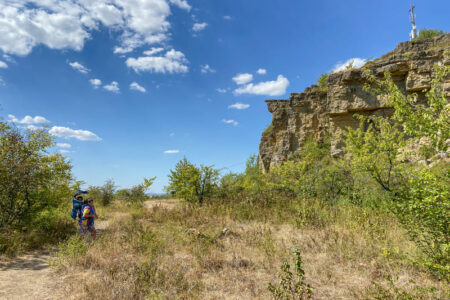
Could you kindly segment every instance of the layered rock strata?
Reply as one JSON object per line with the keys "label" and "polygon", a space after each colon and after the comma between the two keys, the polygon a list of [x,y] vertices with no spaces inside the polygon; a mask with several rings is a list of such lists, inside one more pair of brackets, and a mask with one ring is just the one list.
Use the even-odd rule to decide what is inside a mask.
{"label": "layered rock strata", "polygon": [[[343,132],[349,126],[355,128],[359,123],[354,114],[389,116],[392,112],[391,108],[387,107],[383,97],[370,94],[363,89],[365,81],[362,69],[351,69],[331,74],[327,77],[327,88],[321,88],[315,85],[305,89],[304,93],[291,93],[289,100],[266,100],[269,112],[272,113],[272,123],[262,135],[258,156],[260,167],[265,172],[287,160],[290,154],[294,153],[302,148],[308,136],[320,140],[329,135],[331,139],[331,150],[333,156],[338,156],[343,153]],[[430,88],[433,65],[437,63],[450,65],[450,60],[448,55],[443,52],[450,52],[450,34],[445,34],[434,38],[415,42],[402,42],[391,52],[378,59],[368,63],[363,67],[369,69],[381,77],[386,71],[390,72],[395,83],[407,94],[417,93],[420,102],[425,99],[424,90]],[[450,78],[446,78],[444,86],[447,97],[450,97]]]}

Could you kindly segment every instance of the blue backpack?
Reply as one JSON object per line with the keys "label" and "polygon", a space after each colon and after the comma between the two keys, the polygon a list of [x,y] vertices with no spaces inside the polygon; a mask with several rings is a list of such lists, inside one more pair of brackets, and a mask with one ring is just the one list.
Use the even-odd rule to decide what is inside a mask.
{"label": "blue backpack", "polygon": [[85,191],[78,190],[72,198],[73,208],[72,206],[71,216],[74,220],[79,219],[81,219],[82,207],[83,209],[84,204],[83,202],[76,199],[76,195],[77,196],[81,194],[87,194],[87,192]]}

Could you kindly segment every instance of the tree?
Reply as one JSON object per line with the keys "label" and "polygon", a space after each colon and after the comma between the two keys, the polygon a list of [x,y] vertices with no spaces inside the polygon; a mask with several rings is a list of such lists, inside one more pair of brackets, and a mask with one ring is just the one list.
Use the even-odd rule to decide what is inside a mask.
{"label": "tree", "polygon": [[185,157],[177,163],[174,170],[170,170],[169,179],[169,186],[166,188],[169,193],[172,193],[190,203],[197,203],[203,205],[204,199],[211,196],[217,186],[219,175],[219,171],[213,168],[213,166],[207,166],[201,165],[199,169],[193,164],[188,161],[186,157]]}
{"label": "tree", "polygon": [[[450,72],[450,67],[435,65],[431,87],[426,93],[426,104],[417,104],[417,94],[405,95],[393,81],[388,72],[382,81],[368,71],[364,72],[368,81],[366,89],[387,99],[387,104],[394,109],[391,119],[360,116],[361,124],[357,130],[349,128],[346,137],[346,149],[354,168],[369,174],[391,195],[393,211],[404,226],[410,236],[428,257],[423,264],[447,278],[450,271],[450,244],[448,212],[450,208],[450,171],[449,164],[444,162],[439,163],[438,153],[447,151],[447,142],[450,137],[450,104],[443,87],[443,82]],[[409,157],[435,158],[435,166],[411,163],[412,159],[405,159]],[[407,151],[409,145],[421,145],[419,152]]]}
{"label": "tree", "polygon": [[16,128],[10,127],[6,123],[0,122],[0,226],[12,226],[20,224],[33,212],[40,211],[46,207],[55,205],[62,192],[66,191],[71,181],[71,165],[59,154],[47,154],[47,148],[53,145],[52,137],[44,130],[27,131],[23,133]]}

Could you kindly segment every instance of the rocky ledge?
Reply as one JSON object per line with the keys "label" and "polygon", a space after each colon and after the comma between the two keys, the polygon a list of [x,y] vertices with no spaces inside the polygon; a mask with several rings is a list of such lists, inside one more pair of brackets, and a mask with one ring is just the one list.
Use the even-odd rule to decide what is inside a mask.
{"label": "rocky ledge", "polygon": [[[288,159],[289,155],[301,149],[309,135],[318,140],[320,140],[329,135],[331,139],[331,151],[333,156],[337,156],[343,153],[343,132],[347,126],[357,127],[359,123],[354,114],[389,116],[392,110],[386,106],[383,98],[364,91],[363,86],[365,82],[362,69],[351,69],[331,74],[327,77],[327,88],[321,88],[316,85],[306,88],[303,93],[291,93],[289,100],[265,100],[272,115],[272,122],[262,135],[259,150],[259,163],[262,171],[267,172],[274,166],[278,166]],[[367,68],[381,76],[388,70],[391,74],[393,79],[405,93],[417,93],[420,101],[424,96],[423,90],[430,87],[432,68],[435,63],[450,64],[450,59],[444,57],[444,51],[450,49],[450,34],[445,34],[430,39],[413,42],[402,42],[392,51],[378,59],[369,62],[362,68]],[[444,87],[447,97],[450,97],[450,78],[447,78]]]}

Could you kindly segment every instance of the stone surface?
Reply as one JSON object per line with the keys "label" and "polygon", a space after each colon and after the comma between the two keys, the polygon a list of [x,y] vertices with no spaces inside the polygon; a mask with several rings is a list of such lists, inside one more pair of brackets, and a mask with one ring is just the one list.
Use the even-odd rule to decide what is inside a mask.
{"label": "stone surface", "polygon": [[[332,155],[337,156],[343,153],[343,133],[348,126],[355,127],[359,124],[354,114],[389,116],[392,112],[383,97],[372,95],[363,89],[365,78],[361,69],[351,69],[328,75],[327,81],[327,91],[322,89],[315,85],[305,89],[304,93],[291,93],[289,100],[266,100],[269,110],[272,114],[272,123],[269,129],[263,133],[259,149],[259,161],[261,169],[266,172],[272,168],[280,165],[288,159],[289,155],[302,148],[308,136],[320,140],[329,135],[331,139]],[[418,93],[419,100],[424,98],[423,90],[430,87],[432,67],[435,63],[450,64],[450,58],[444,56],[444,51],[450,51],[450,34],[445,34],[434,38],[415,42],[402,42],[391,52],[376,60],[369,62],[364,66],[380,76],[389,71],[397,85],[406,93]],[[450,97],[450,78],[446,78],[444,85],[445,94]]]}

